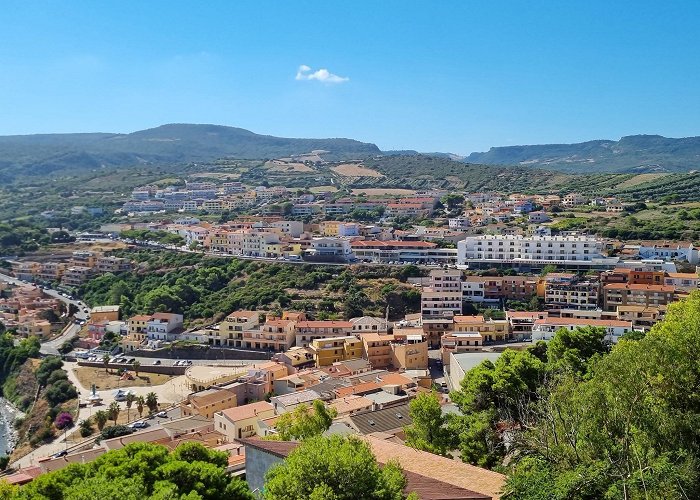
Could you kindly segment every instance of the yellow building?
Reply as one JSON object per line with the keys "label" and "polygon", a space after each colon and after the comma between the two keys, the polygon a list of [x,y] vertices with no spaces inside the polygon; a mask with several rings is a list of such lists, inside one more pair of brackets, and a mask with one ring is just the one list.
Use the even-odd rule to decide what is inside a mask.
{"label": "yellow building", "polygon": [[329,366],[336,362],[361,358],[363,351],[363,342],[355,336],[345,336],[347,337],[328,338],[314,339],[309,347],[313,355],[316,367]]}
{"label": "yellow building", "polygon": [[339,235],[339,227],[342,223],[338,221],[323,221],[319,223],[319,231],[323,236],[327,236],[331,237]]}
{"label": "yellow building", "polygon": [[190,394],[185,401],[181,403],[182,416],[189,416],[198,415],[206,418],[213,419],[215,413],[219,412],[226,409],[237,407],[237,396],[234,391],[224,388],[213,388],[196,393]]}
{"label": "yellow building", "polygon": [[484,341],[504,341],[510,339],[512,336],[509,329],[509,325],[507,320],[500,320],[486,319],[481,315],[474,316],[456,316],[453,318],[454,324],[453,333],[480,333]]}

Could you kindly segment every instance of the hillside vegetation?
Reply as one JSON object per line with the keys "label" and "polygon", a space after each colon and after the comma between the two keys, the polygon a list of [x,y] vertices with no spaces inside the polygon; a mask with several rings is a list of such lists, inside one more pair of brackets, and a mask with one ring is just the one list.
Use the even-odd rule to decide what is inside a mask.
{"label": "hillside vegetation", "polygon": [[127,166],[151,164],[169,165],[200,161],[210,161],[221,157],[244,158],[276,158],[307,153],[321,149],[328,158],[360,158],[379,153],[379,149],[374,145],[349,139],[297,139],[260,135],[244,129],[214,125],[169,124],[155,128],[127,134],[56,134],[0,137],[0,179],[10,180],[17,174],[43,174],[63,170],[90,170],[113,166]]}
{"label": "hillside vegetation", "polygon": [[505,165],[517,165],[550,169],[573,173],[608,172],[640,173],[647,172],[685,172],[700,168],[700,137],[668,138],[657,135],[636,135],[623,137],[619,141],[599,140],[573,144],[555,144],[494,147],[487,152],[473,153],[467,157],[466,161],[475,163]]}

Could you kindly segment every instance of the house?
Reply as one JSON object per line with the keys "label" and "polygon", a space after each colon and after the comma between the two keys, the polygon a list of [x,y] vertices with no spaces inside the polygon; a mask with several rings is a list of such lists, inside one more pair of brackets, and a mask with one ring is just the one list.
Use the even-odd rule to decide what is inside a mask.
{"label": "house", "polygon": [[513,337],[518,340],[523,340],[531,337],[532,333],[532,327],[536,320],[548,317],[548,312],[512,311],[506,311],[506,318],[509,324],[509,327]]}
{"label": "house", "polygon": [[260,435],[260,427],[259,420],[271,417],[275,415],[274,405],[265,401],[260,401],[242,406],[222,410],[214,414],[214,429],[223,435],[226,442],[231,442],[256,435]]}
{"label": "house", "polygon": [[167,313],[154,313],[146,323],[146,327],[147,339],[152,340],[171,341],[176,340],[182,331],[183,323],[183,317],[181,314]]}
{"label": "house", "polygon": [[546,212],[542,211],[533,211],[528,214],[528,223],[534,224],[538,224],[548,222],[552,220],[547,214]]}
{"label": "house", "polygon": [[237,396],[235,392],[227,388],[211,387],[213,388],[199,392],[190,394],[180,405],[183,416],[187,416],[198,415],[210,419],[214,418],[215,413],[237,406]]}
{"label": "house", "polygon": [[292,411],[298,406],[302,404],[309,406],[316,400],[320,399],[321,397],[315,390],[307,389],[291,393],[271,397],[270,402],[273,406],[276,414],[280,414]]}

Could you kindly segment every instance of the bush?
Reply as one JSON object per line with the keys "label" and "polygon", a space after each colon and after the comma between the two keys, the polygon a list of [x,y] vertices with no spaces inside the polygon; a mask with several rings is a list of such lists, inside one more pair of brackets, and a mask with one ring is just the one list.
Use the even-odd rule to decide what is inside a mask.
{"label": "bush", "polygon": [[56,418],[54,425],[60,430],[70,427],[72,427],[74,423],[73,418],[71,414],[66,412],[61,412]]}
{"label": "bush", "polygon": [[67,372],[62,369],[58,369],[56,370],[52,371],[47,380],[47,385],[52,385],[59,381],[63,380],[67,380]]}
{"label": "bush", "polygon": [[133,433],[133,429],[123,425],[116,425],[114,426],[105,427],[101,432],[101,439],[109,439],[126,435]]}
{"label": "bush", "polygon": [[92,424],[90,420],[88,419],[84,419],[86,420],[82,420],[79,424],[79,430],[81,437],[85,438],[91,435],[93,430]]}
{"label": "bush", "polygon": [[39,367],[36,372],[36,376],[38,381],[40,385],[46,385],[49,377],[54,371],[62,368],[63,364],[62,360],[59,357],[53,356],[43,359]]}
{"label": "bush", "polygon": [[44,395],[47,401],[53,406],[77,397],[77,392],[74,386],[67,380],[62,380],[48,387]]}

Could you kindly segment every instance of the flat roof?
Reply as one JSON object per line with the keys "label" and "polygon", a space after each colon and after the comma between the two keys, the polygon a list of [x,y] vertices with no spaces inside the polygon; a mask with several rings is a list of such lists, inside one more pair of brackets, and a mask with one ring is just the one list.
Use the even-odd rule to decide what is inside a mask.
{"label": "flat roof", "polygon": [[495,352],[489,352],[484,351],[480,352],[450,353],[450,355],[465,373],[483,362],[483,361],[487,360],[494,362],[500,357],[501,353]]}

